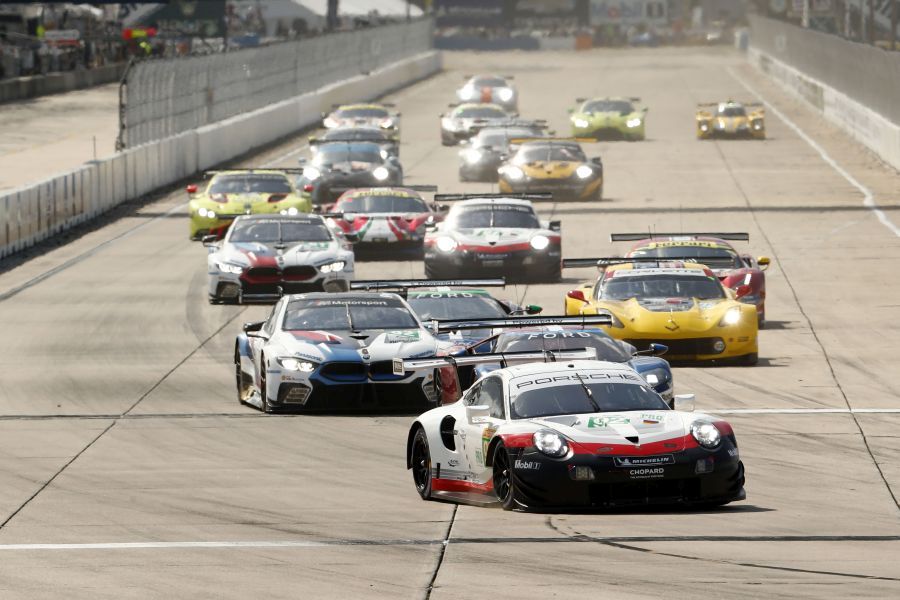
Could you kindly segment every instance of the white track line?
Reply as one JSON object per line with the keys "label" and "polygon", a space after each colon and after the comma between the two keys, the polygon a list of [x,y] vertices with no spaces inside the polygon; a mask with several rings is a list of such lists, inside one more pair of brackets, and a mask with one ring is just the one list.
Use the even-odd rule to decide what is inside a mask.
{"label": "white track line", "polygon": [[718,409],[712,408],[710,409],[697,409],[706,412],[717,414],[732,414],[736,415],[747,414],[900,414],[900,408],[858,408],[854,409],[842,408],[786,408],[782,409],[774,408],[744,409],[730,409],[726,408]]}
{"label": "white track line", "polygon": [[854,177],[839,164],[813,139],[783,113],[767,100],[757,91],[736,75],[732,69],[728,67],[727,72],[746,89],[764,103],[768,109],[780,119],[802,139],[818,152],[822,159],[828,164],[863,195],[863,204],[871,210],[882,224],[898,237],[900,237],[900,230],[879,207],[875,201],[873,192]]}

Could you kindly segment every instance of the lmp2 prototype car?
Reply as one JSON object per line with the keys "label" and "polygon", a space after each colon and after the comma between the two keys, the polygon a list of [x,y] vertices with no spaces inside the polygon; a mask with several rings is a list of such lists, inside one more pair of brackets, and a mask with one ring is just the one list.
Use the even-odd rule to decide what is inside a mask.
{"label": "lmp2 prototype car", "polygon": [[437,186],[420,186],[360,188],[345,191],[323,215],[328,217],[330,223],[344,233],[355,236],[354,251],[360,254],[383,253],[393,251],[408,251],[421,252],[427,227],[443,219],[443,213],[436,204],[425,201],[418,192],[435,192]]}
{"label": "lmp2 prototype car", "polygon": [[547,126],[545,122],[512,119],[502,125],[496,125],[480,129],[475,135],[468,140],[468,146],[460,150],[459,177],[460,181],[473,181],[494,182],[498,181],[498,169],[510,152],[510,139],[537,138],[546,135]]}
{"label": "lmp2 prototype car", "polygon": [[717,138],[730,138],[765,139],[766,135],[764,110],[761,103],[740,103],[730,100],[725,102],[715,103],[699,103],[696,115],[697,138],[701,140]]}
{"label": "lmp2 prototype car", "polygon": [[603,200],[603,167],[601,159],[597,157],[589,160],[575,139],[548,139],[511,140],[512,143],[520,143],[515,153],[498,169],[499,179],[499,191],[506,193],[551,193],[554,200]]}
{"label": "lmp2 prototype car", "polygon": [[[707,507],[745,499],[744,472],[732,426],[716,416],[693,412],[693,395],[675,397],[675,411],[630,367],[621,363],[573,359],[584,351],[482,355],[466,359],[502,362],[504,367],[479,379],[457,403],[432,409],[415,420],[408,434],[406,458],[416,490],[422,498],[472,501],[477,498],[498,500],[505,509],[599,507],[676,503]],[[454,357],[399,361],[398,371],[404,372],[456,362]]]}
{"label": "lmp2 prototype car", "polygon": [[694,260],[710,267],[723,284],[734,292],[738,301],[756,306],[759,328],[763,328],[765,323],[766,280],[764,271],[770,266],[770,259],[765,256],[754,257],[748,253],[741,254],[727,241],[749,241],[749,233],[654,233],[649,235],[645,233],[613,233],[610,237],[612,242],[632,241],[637,242],[625,257],[653,257],[674,260]]}
{"label": "lmp2 prototype car", "polygon": [[517,115],[506,111],[500,106],[495,104],[465,103],[457,105],[451,104],[452,111],[439,115],[440,121],[441,141],[444,146],[452,146],[470,138],[482,128],[501,123]]}
{"label": "lmp2 prototype car", "polygon": [[403,171],[398,158],[380,147],[378,143],[368,141],[364,142],[328,142],[317,145],[310,161],[304,158],[298,159],[303,167],[300,182],[304,190],[310,190],[313,205],[323,205],[333,202],[345,189],[357,187],[392,186],[402,185]]}
{"label": "lmp2 prototype car", "polygon": [[586,137],[594,138],[598,140],[621,140],[636,141],[645,139],[645,123],[647,108],[639,109],[635,107],[633,103],[640,102],[640,98],[577,98],[576,100],[580,105],[577,109],[570,110],[571,115],[572,135],[579,138]]}
{"label": "lmp2 prototype car", "polygon": [[561,235],[559,221],[540,222],[530,199],[545,200],[551,198],[545,194],[518,195],[502,194],[441,194],[434,197],[436,202],[459,200],[450,209],[445,220],[426,233],[424,244],[425,277],[436,279],[447,279],[464,276],[514,276],[521,279],[556,281],[561,278]]}
{"label": "lmp2 prototype car", "polygon": [[565,300],[566,315],[607,314],[612,317],[612,325],[603,327],[612,337],[626,341],[640,349],[646,348],[651,341],[668,345],[667,357],[671,360],[723,361],[727,359],[746,365],[756,364],[758,360],[758,328],[755,306],[735,301],[733,292],[725,288],[709,267],[698,263],[670,261],[654,258],[587,258],[563,260],[563,268],[598,266],[604,270],[599,278],[569,292]]}
{"label": "lmp2 prototype car", "polygon": [[319,215],[251,215],[237,217],[221,242],[215,241],[215,235],[204,241],[210,251],[208,257],[208,293],[210,303],[239,303],[257,301],[275,301],[284,293],[295,293],[305,291],[347,291],[354,272],[354,254],[345,240],[337,238]]}
{"label": "lmp2 prototype car", "polygon": [[395,106],[392,104],[353,104],[349,105],[335,105],[331,113],[323,115],[323,127],[327,129],[333,129],[345,127],[376,127],[395,136],[399,135],[400,121],[400,113],[389,110]]}
{"label": "lmp2 prototype car", "polygon": [[466,82],[455,94],[460,102],[473,102],[492,103],[498,105],[511,112],[516,112],[518,108],[518,94],[516,89],[510,81],[513,76],[481,75],[469,76],[465,76]]}
{"label": "lmp2 prototype car", "polygon": [[227,171],[212,171],[204,174],[210,180],[202,189],[196,184],[189,184],[186,189],[189,196],[189,234],[191,239],[198,240],[207,235],[222,235],[237,216],[247,214],[283,214],[292,215],[311,212],[311,202],[308,194],[299,192],[287,175],[299,171],[295,169],[236,169]]}
{"label": "lmp2 prototype car", "polygon": [[238,399],[267,413],[288,409],[312,411],[370,410],[424,406],[437,403],[432,369],[398,374],[393,373],[392,359],[440,354],[440,342],[419,320],[406,301],[396,294],[384,293],[347,292],[343,293],[314,293],[285,296],[276,304],[267,320],[245,324],[244,331],[236,338],[235,355]]}

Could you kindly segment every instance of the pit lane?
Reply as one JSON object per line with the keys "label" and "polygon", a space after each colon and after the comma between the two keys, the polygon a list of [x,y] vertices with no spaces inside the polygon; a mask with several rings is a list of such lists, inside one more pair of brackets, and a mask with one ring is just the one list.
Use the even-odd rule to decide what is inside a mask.
{"label": "pit lane", "polygon": [[[716,49],[652,49],[534,54],[449,54],[447,72],[390,97],[403,113],[403,160],[409,183],[440,185],[442,191],[480,191],[491,186],[456,182],[456,149],[440,146],[437,117],[466,73],[485,69],[517,75],[523,116],[544,117],[562,134],[573,98],[590,94],[639,95],[649,108],[646,143],[606,142],[585,147],[605,160],[607,202],[542,204],[543,216],[562,220],[566,257],[621,252],[606,241],[613,230],[749,231],[751,252],[774,259],[768,274],[768,328],[761,333],[759,367],[676,368],[677,391],[696,393],[701,410],[722,410],[735,428],[747,472],[747,501],[714,511],[659,510],[609,513],[521,514],[418,500],[402,461],[409,416],[266,417],[236,403],[231,362],[232,340],[241,323],[265,314],[266,308],[211,306],[205,300],[205,250],[188,239],[183,192],[168,194],[0,274],[0,324],[5,335],[0,361],[0,594],[3,598],[196,596],[358,597],[530,597],[539,595],[653,598],[712,589],[734,597],[895,597],[900,594],[900,515],[895,492],[900,484],[900,399],[895,389],[900,287],[894,275],[900,241],[836,164],[869,192],[890,224],[899,223],[897,174],[742,62],[740,55]],[[767,142],[694,140],[695,102],[750,98],[748,86],[774,105],[795,127],[769,111]],[[510,286],[507,295],[560,313],[565,291],[593,272],[579,269],[558,285]],[[421,263],[381,261],[358,264],[359,278],[422,276]],[[258,164],[292,165],[302,137],[256,156]]]}

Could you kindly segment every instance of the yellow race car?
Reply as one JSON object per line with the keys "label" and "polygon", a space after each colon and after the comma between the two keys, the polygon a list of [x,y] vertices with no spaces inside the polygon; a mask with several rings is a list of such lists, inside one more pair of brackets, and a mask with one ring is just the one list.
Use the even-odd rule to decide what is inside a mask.
{"label": "yellow race car", "polygon": [[311,212],[311,197],[308,191],[298,191],[289,174],[303,172],[299,169],[243,169],[205,173],[209,181],[202,189],[196,184],[187,185],[189,199],[189,231],[191,239],[199,239],[207,235],[222,236],[236,217],[245,214],[279,214],[292,215]]}
{"label": "yellow race car", "polygon": [[566,315],[607,314],[612,317],[612,325],[602,327],[612,337],[628,342],[640,350],[646,350],[653,341],[668,346],[667,358],[674,360],[722,361],[727,359],[740,364],[752,365],[758,362],[758,331],[756,307],[735,300],[736,292],[724,287],[711,269],[699,263],[633,258],[563,259],[563,268],[601,267],[602,273],[596,281],[591,281],[568,293],[565,300]]}
{"label": "yellow race car", "polygon": [[696,115],[697,138],[702,140],[717,138],[728,138],[765,139],[765,115],[761,103],[741,103],[730,100],[722,103],[699,103]]}
{"label": "yellow race car", "polygon": [[603,200],[603,164],[599,157],[588,159],[577,141],[572,138],[531,138],[525,139],[511,139],[510,144],[514,150],[512,156],[498,168],[500,193],[551,193],[554,200]]}

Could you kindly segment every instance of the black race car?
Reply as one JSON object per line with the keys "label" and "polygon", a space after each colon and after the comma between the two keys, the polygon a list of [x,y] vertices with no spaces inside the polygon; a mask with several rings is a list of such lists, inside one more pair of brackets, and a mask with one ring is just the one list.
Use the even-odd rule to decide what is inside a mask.
{"label": "black race car", "polygon": [[399,156],[400,146],[395,134],[375,127],[343,127],[325,131],[319,136],[309,136],[308,140],[312,151],[315,152],[317,147],[323,143],[334,142],[373,142],[394,156]]}
{"label": "black race car", "polygon": [[511,120],[507,123],[492,125],[481,129],[467,142],[468,146],[459,151],[459,181],[498,182],[498,169],[510,153],[510,140],[518,138],[534,138],[544,136],[547,126],[543,121],[527,121]]}
{"label": "black race car", "polygon": [[399,159],[373,142],[328,142],[318,145],[310,160],[301,157],[300,162],[303,166],[303,173],[300,179],[300,186],[306,191],[311,193],[313,205],[321,205],[331,203],[348,188],[402,185],[403,173]]}

